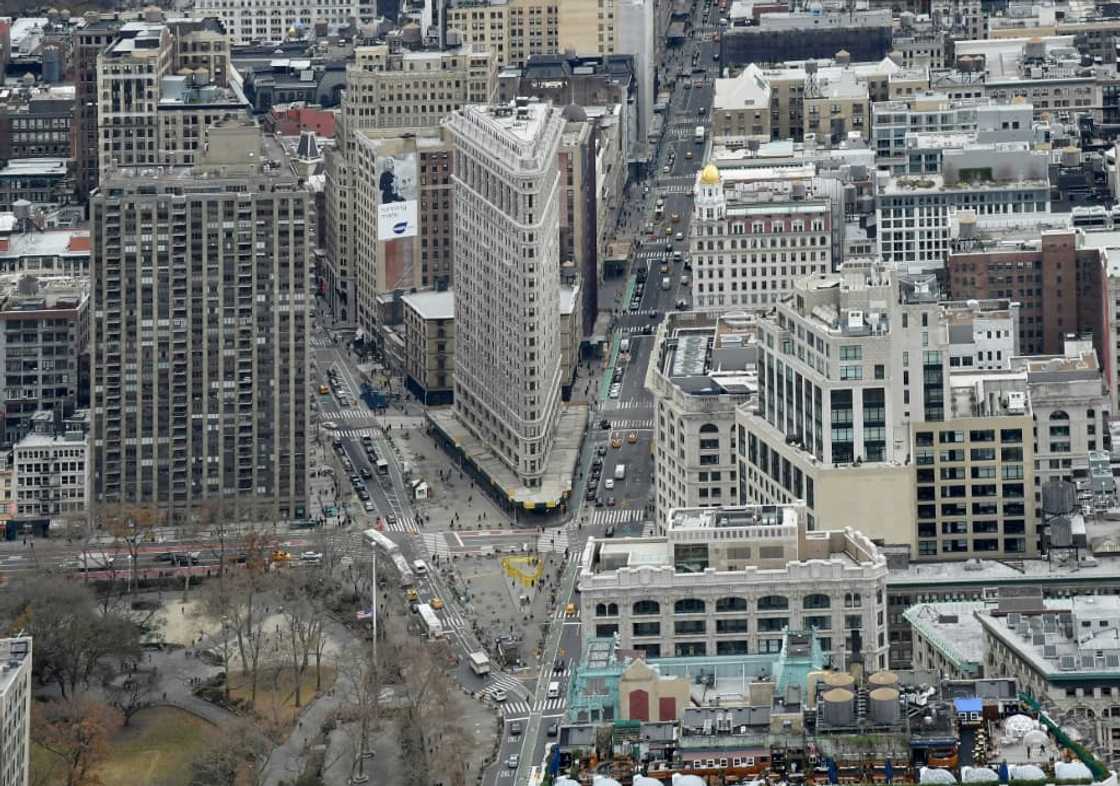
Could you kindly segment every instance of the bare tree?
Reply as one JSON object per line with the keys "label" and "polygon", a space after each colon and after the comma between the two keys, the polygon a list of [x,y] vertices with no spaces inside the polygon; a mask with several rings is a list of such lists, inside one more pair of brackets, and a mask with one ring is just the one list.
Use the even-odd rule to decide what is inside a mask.
{"label": "bare tree", "polygon": [[[395,690],[395,706],[399,712],[399,740],[406,759],[415,763],[407,775],[412,786],[427,786],[436,779],[436,768],[444,757],[435,753],[444,745],[450,746],[456,750],[465,750],[469,742],[462,736],[466,733],[448,708],[453,698],[454,688],[446,669],[449,656],[449,645],[443,640],[424,642],[406,636],[399,623],[393,622],[386,626],[386,638],[379,646],[379,656],[388,668],[395,670],[400,681]],[[465,778],[465,767],[459,776]]]}
{"label": "bare tree", "polygon": [[238,718],[225,725],[217,744],[203,752],[191,765],[190,786],[261,786],[265,781],[265,774],[274,747],[283,740],[279,729],[258,719]]}
{"label": "bare tree", "polygon": [[374,659],[372,646],[358,643],[347,648],[337,657],[339,695],[343,697],[338,712],[339,727],[350,741],[354,756],[351,766],[350,780],[354,783],[363,783],[367,778],[364,769],[365,754],[371,749],[371,737],[380,730],[385,716],[381,706],[384,687],[383,677],[387,663],[385,658]]}
{"label": "bare tree", "polygon": [[283,602],[284,632],[282,644],[285,658],[292,675],[295,707],[302,707],[302,680],[314,657],[317,671],[317,689],[321,688],[321,658],[326,639],[324,634],[325,604],[320,601],[325,588],[323,581],[311,570],[287,571],[280,583],[280,595]]}
{"label": "bare tree", "polygon": [[106,531],[113,536],[114,550],[124,549],[128,557],[127,584],[128,594],[133,591],[136,568],[142,544],[154,541],[154,532],[162,520],[162,514],[157,508],[145,505],[114,503],[98,505],[96,512],[101,529]]}
{"label": "bare tree", "polygon": [[139,629],[128,618],[116,613],[101,613],[89,588],[84,585],[59,581],[51,576],[30,576],[12,585],[0,598],[0,619],[11,620],[10,630],[22,630],[35,637],[36,650],[33,668],[41,682],[55,681],[64,696],[88,684],[110,658],[133,659],[139,657]]}
{"label": "bare tree", "polygon": [[[266,639],[265,624],[274,583],[270,570],[271,542],[255,531],[250,531],[241,543],[246,559],[245,568],[229,575],[224,583],[214,583],[204,600],[206,614],[223,626],[223,637],[232,637],[244,676],[249,680],[251,702],[255,707],[260,672]],[[232,674],[227,662],[227,684]]]}
{"label": "bare tree", "polygon": [[121,713],[124,726],[129,726],[134,715],[141,710],[153,705],[158,681],[158,669],[139,669],[134,666],[133,671],[127,671],[108,684],[106,689],[111,705]]}

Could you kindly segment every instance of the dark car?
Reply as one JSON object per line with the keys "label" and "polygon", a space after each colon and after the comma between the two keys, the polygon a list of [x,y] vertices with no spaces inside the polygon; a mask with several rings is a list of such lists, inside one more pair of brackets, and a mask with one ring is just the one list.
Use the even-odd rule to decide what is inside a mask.
{"label": "dark car", "polygon": [[611,427],[611,422],[607,419],[602,419],[599,424],[601,430],[609,430]]}
{"label": "dark car", "polygon": [[606,528],[604,535],[607,538],[613,538],[615,533],[615,529],[613,525],[611,525]]}
{"label": "dark car", "polygon": [[553,669],[554,673],[563,673],[566,667],[566,662],[564,658],[558,658],[554,663],[554,667]]}
{"label": "dark car", "polygon": [[589,487],[585,495],[585,501],[594,501],[596,494],[595,487]]}
{"label": "dark car", "polygon": [[547,737],[556,737],[558,733],[559,726],[557,722],[553,721],[548,727],[547,730]]}

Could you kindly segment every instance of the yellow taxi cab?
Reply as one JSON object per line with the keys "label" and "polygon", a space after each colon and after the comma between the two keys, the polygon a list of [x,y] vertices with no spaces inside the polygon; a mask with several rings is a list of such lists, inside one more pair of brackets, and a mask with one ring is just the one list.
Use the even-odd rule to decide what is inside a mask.
{"label": "yellow taxi cab", "polygon": [[442,609],[444,605],[441,599],[437,597],[431,599],[430,603],[430,607],[434,610],[438,610]]}
{"label": "yellow taxi cab", "polygon": [[622,443],[621,436],[617,433],[613,433],[611,439],[610,444],[612,448],[620,448]]}
{"label": "yellow taxi cab", "polygon": [[630,432],[627,436],[627,442],[630,444],[635,444],[638,440],[638,436],[636,432]]}
{"label": "yellow taxi cab", "polygon": [[673,232],[672,227],[670,226],[666,226],[665,229],[665,235],[668,236],[672,236]]}
{"label": "yellow taxi cab", "polygon": [[564,613],[566,617],[574,617],[576,614],[576,607],[574,603],[567,603],[565,607]]}
{"label": "yellow taxi cab", "polygon": [[330,389],[328,385],[322,383],[319,387],[319,391],[320,395],[326,395],[330,393]]}
{"label": "yellow taxi cab", "polygon": [[418,601],[418,595],[417,591],[413,589],[409,589],[407,592],[407,597],[408,601]]}

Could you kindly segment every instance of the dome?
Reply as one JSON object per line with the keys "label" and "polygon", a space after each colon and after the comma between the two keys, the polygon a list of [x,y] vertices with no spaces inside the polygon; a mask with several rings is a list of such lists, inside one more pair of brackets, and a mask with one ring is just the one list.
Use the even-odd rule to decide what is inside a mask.
{"label": "dome", "polygon": [[565,121],[570,122],[585,122],[587,119],[586,111],[580,106],[572,102],[564,108],[562,115]]}
{"label": "dome", "polygon": [[701,176],[701,182],[706,185],[718,185],[720,181],[720,175],[717,167],[714,164],[710,163],[703,169]]}

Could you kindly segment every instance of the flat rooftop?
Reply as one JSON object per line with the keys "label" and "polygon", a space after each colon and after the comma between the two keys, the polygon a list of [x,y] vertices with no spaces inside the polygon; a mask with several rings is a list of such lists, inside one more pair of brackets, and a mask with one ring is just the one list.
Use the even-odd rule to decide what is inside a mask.
{"label": "flat rooftop", "polygon": [[406,294],[401,298],[408,306],[418,313],[421,318],[427,320],[435,320],[454,319],[455,313],[455,307],[454,292],[450,290],[444,291],[425,291]]}
{"label": "flat rooftop", "polygon": [[971,192],[980,191],[1027,190],[1049,189],[1050,185],[1049,181],[1044,179],[1031,179],[1008,181],[981,181],[961,182],[957,184],[946,184],[943,176],[939,174],[924,174],[895,177],[880,177],[879,182],[880,194],[899,195],[919,193],[937,193],[949,191]]}
{"label": "flat rooftop", "polygon": [[21,667],[26,664],[29,673],[32,650],[32,639],[28,637],[0,639],[0,682],[0,695],[5,694],[15,683],[17,675],[23,675],[25,671]]}
{"label": "flat rooftop", "polygon": [[64,177],[68,172],[69,159],[63,158],[54,158],[42,157],[10,160],[0,171],[0,177],[50,176],[55,177]]}
{"label": "flat rooftop", "polygon": [[692,317],[687,320],[671,314],[668,322],[669,328],[660,359],[660,372],[685,393],[698,396],[715,395],[749,395],[757,392],[758,383],[755,365],[757,358],[757,327],[752,317],[744,313],[729,313],[720,316],[713,321],[699,321]]}
{"label": "flat rooftop", "polygon": [[1014,610],[1016,606],[1005,607],[1002,597],[999,609],[989,609],[975,614],[981,625],[1051,681],[1092,676],[1112,680],[1120,670],[1120,597],[1107,595],[1073,597],[1069,599],[1028,599],[1021,611]]}
{"label": "flat rooftop", "polygon": [[948,659],[959,668],[967,668],[972,664],[980,665],[984,662],[985,648],[982,625],[973,613],[989,608],[991,604],[980,601],[962,601],[958,602],[922,603],[909,607],[902,616]]}

